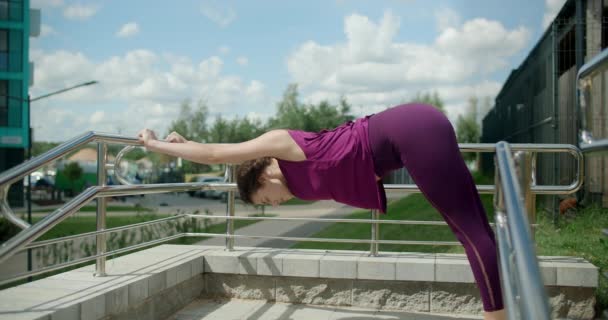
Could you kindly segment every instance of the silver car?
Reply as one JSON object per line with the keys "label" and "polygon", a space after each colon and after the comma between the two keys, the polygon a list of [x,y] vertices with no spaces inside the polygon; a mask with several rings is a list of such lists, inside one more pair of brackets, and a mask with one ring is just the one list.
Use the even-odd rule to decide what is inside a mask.
{"label": "silver car", "polygon": [[[197,196],[203,198],[207,197],[212,198],[219,198],[220,196],[218,195],[219,191],[215,190],[198,190],[194,192],[194,196]],[[224,178],[222,177],[198,177],[195,182],[204,183],[222,183],[224,182]]]}

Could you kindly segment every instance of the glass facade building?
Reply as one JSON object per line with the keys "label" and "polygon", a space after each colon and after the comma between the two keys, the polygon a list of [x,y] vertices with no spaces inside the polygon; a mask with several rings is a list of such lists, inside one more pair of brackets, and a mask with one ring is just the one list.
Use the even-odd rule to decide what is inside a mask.
{"label": "glass facade building", "polygon": [[[29,46],[30,28],[30,0],[0,0],[0,172],[4,171],[21,163],[25,160],[25,155],[30,143],[28,89],[30,82]],[[23,205],[23,184],[15,183],[10,189],[8,197],[11,205],[16,206]]]}

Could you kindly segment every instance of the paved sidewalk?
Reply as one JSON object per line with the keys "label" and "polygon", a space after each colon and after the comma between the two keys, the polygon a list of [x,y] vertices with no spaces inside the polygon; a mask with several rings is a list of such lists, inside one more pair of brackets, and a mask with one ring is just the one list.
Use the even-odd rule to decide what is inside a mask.
{"label": "paved sidewalk", "polygon": [[[297,237],[309,237],[332,223],[299,221],[262,221],[239,229],[234,232],[238,235],[274,236]],[[323,218],[338,218],[343,217],[358,209],[331,201],[319,201],[313,204],[300,206],[286,206],[273,208],[266,210],[266,214],[271,214],[282,217]],[[236,246],[287,248],[291,247],[296,242],[292,241],[269,239],[236,238],[235,245]],[[195,243],[199,245],[220,246],[225,246],[225,238],[219,237],[205,240]]]}

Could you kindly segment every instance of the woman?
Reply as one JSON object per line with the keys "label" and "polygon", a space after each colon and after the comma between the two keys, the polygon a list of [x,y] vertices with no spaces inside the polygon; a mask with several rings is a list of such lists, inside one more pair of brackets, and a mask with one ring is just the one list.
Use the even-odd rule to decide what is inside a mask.
{"label": "woman", "polygon": [[494,234],[489,224],[475,185],[460,153],[453,128],[447,118],[436,108],[423,104],[408,104],[391,108],[376,114],[348,122],[332,130],[324,130],[317,133],[294,130],[273,130],[249,141],[233,144],[204,144],[188,141],[174,131],[163,141],[157,140],[153,132],[147,129],[142,130],[138,136],[148,150],[159,152],[206,164],[231,163],[240,163],[237,173],[237,182],[242,199],[250,203],[276,205],[293,197],[312,200],[329,199],[361,208],[376,209],[386,213],[386,197],[380,178],[389,171],[405,167],[427,199],[441,214],[464,247],[482,298],[485,319],[505,319],[498,269],[496,244]]}

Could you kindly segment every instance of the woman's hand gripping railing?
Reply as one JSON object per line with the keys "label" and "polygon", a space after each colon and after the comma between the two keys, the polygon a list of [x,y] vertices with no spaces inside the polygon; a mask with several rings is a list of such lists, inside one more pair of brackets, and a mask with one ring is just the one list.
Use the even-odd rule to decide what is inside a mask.
{"label": "woman's hand gripping railing", "polygon": [[[495,175],[496,191],[494,199],[497,241],[499,249],[499,260],[505,307],[509,319],[526,319],[541,320],[550,318],[548,302],[536,256],[523,199],[530,188],[530,171],[525,168],[526,157],[518,154],[519,180],[509,144],[505,142],[499,142],[496,146],[496,171]],[[525,182],[520,187],[520,181]]]}

